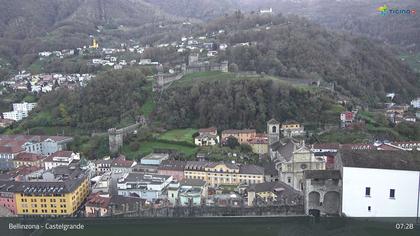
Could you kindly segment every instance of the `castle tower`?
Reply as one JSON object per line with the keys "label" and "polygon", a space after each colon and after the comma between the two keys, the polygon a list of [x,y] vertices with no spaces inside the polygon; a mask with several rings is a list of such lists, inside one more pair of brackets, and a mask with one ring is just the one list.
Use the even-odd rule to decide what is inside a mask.
{"label": "castle tower", "polygon": [[280,124],[277,120],[273,119],[271,119],[271,120],[267,122],[267,131],[269,143],[270,146],[274,143],[280,140]]}
{"label": "castle tower", "polygon": [[123,144],[123,136],[116,128],[112,128],[108,130],[109,142],[109,147],[110,153],[114,154],[117,153],[122,146]]}

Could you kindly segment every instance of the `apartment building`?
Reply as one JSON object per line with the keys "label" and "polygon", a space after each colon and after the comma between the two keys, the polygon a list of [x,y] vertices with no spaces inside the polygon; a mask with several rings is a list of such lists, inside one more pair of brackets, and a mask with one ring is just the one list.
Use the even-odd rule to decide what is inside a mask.
{"label": "apartment building", "polygon": [[57,151],[49,156],[44,160],[45,170],[48,170],[58,166],[69,166],[72,162],[76,160],[80,160],[80,154],[76,153],[72,151]]}
{"label": "apartment building", "polygon": [[256,130],[254,129],[250,129],[236,130],[230,129],[232,130],[226,130],[222,131],[222,142],[226,142],[226,141],[229,137],[233,137],[237,139],[240,144],[246,144],[252,139],[256,136]]}
{"label": "apartment building", "polygon": [[22,166],[26,166],[43,167],[43,160],[45,159],[42,155],[24,152],[17,154],[15,158],[13,159],[14,167],[17,168],[21,167]]}
{"label": "apartment building", "polygon": [[19,121],[27,117],[28,117],[29,112],[34,108],[35,108],[37,104],[35,103],[29,103],[23,102],[25,103],[14,103],[13,106],[13,111],[3,113],[3,117],[4,119],[8,119],[16,121]]}
{"label": "apartment building", "polygon": [[251,184],[261,183],[264,182],[264,168],[254,165],[240,165],[229,163],[218,162],[218,163],[213,162],[195,161],[188,161],[185,167],[184,173],[185,179],[200,179],[206,181],[210,186],[215,187],[222,185],[238,185],[242,183]]}
{"label": "apartment building", "polygon": [[89,181],[85,172],[76,166],[71,167],[57,167],[43,174],[42,179],[35,180],[31,181],[13,182],[14,188],[13,192],[15,196],[16,208],[16,214],[19,216],[70,216],[74,214],[89,194]]}
{"label": "apartment building", "polygon": [[117,185],[118,195],[129,197],[139,197],[145,199],[149,201],[153,201],[162,198],[166,189],[173,179],[172,176],[161,175],[143,174],[133,172],[124,174],[118,181]]}

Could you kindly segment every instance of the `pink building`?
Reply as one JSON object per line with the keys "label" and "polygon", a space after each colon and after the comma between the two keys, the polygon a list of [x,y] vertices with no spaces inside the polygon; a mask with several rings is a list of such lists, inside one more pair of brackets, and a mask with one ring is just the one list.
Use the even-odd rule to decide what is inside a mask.
{"label": "pink building", "polygon": [[180,181],[184,179],[184,170],[186,163],[187,162],[182,161],[168,160],[164,160],[158,168],[158,174],[161,175],[166,175],[173,176],[174,180]]}
{"label": "pink building", "polygon": [[16,205],[14,190],[18,187],[19,183],[16,183],[12,181],[0,181],[0,206],[1,206],[9,210],[12,214],[16,214],[17,210]]}

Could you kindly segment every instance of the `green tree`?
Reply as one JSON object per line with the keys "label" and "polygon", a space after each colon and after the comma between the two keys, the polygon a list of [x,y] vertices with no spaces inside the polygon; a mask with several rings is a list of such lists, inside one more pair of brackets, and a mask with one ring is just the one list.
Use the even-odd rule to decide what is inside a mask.
{"label": "green tree", "polygon": [[246,144],[240,144],[240,151],[244,153],[251,153],[252,151],[252,147],[250,145]]}
{"label": "green tree", "polygon": [[238,140],[234,137],[228,137],[226,141],[225,146],[230,147],[228,148],[235,149],[238,145],[239,147],[239,143]]}

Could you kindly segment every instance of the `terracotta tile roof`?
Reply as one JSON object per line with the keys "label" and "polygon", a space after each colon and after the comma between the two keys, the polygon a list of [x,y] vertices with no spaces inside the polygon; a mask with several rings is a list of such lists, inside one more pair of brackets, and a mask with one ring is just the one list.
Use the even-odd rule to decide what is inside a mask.
{"label": "terracotta tile roof", "polygon": [[114,159],[111,164],[111,167],[116,167],[129,168],[133,166],[134,162],[135,161],[127,160],[126,161],[126,157],[122,155],[120,155],[120,156]]}
{"label": "terracotta tile roof", "polygon": [[38,161],[43,159],[43,156],[36,154],[24,152],[20,153],[14,158],[14,161],[20,161],[29,162],[33,162]]}
{"label": "terracotta tile roof", "polygon": [[6,173],[9,174],[15,177],[19,175],[27,175],[40,170],[44,168],[43,167],[31,166],[21,166],[17,168]]}
{"label": "terracotta tile roof", "polygon": [[249,129],[237,130],[229,129],[231,130],[226,130],[222,131],[222,134],[226,134],[225,135],[229,134],[233,134],[248,133],[256,133],[256,130],[254,129]]}
{"label": "terracotta tile roof", "polygon": [[10,146],[0,146],[0,153],[7,153],[14,154],[24,151],[24,149],[20,146],[16,145],[12,145]]}
{"label": "terracotta tile roof", "polygon": [[198,139],[202,139],[206,138],[211,139],[217,139],[218,135],[214,135],[209,133],[201,133],[200,135],[195,138]]}
{"label": "terracotta tile roof", "polygon": [[71,156],[73,153],[73,151],[58,151],[54,153],[49,156],[49,157],[53,158],[54,157],[71,157]]}
{"label": "terracotta tile roof", "polygon": [[88,196],[86,204],[86,206],[91,207],[96,207],[105,208],[107,209],[111,201],[111,198],[109,197],[104,197],[100,196],[100,193],[92,193],[92,194]]}
{"label": "terracotta tile roof", "polygon": [[217,133],[217,129],[215,127],[211,127],[209,128],[205,128],[199,129],[199,133]]}
{"label": "terracotta tile roof", "polygon": [[250,144],[268,144],[268,140],[267,136],[257,136],[253,138],[249,141],[247,142]]}

